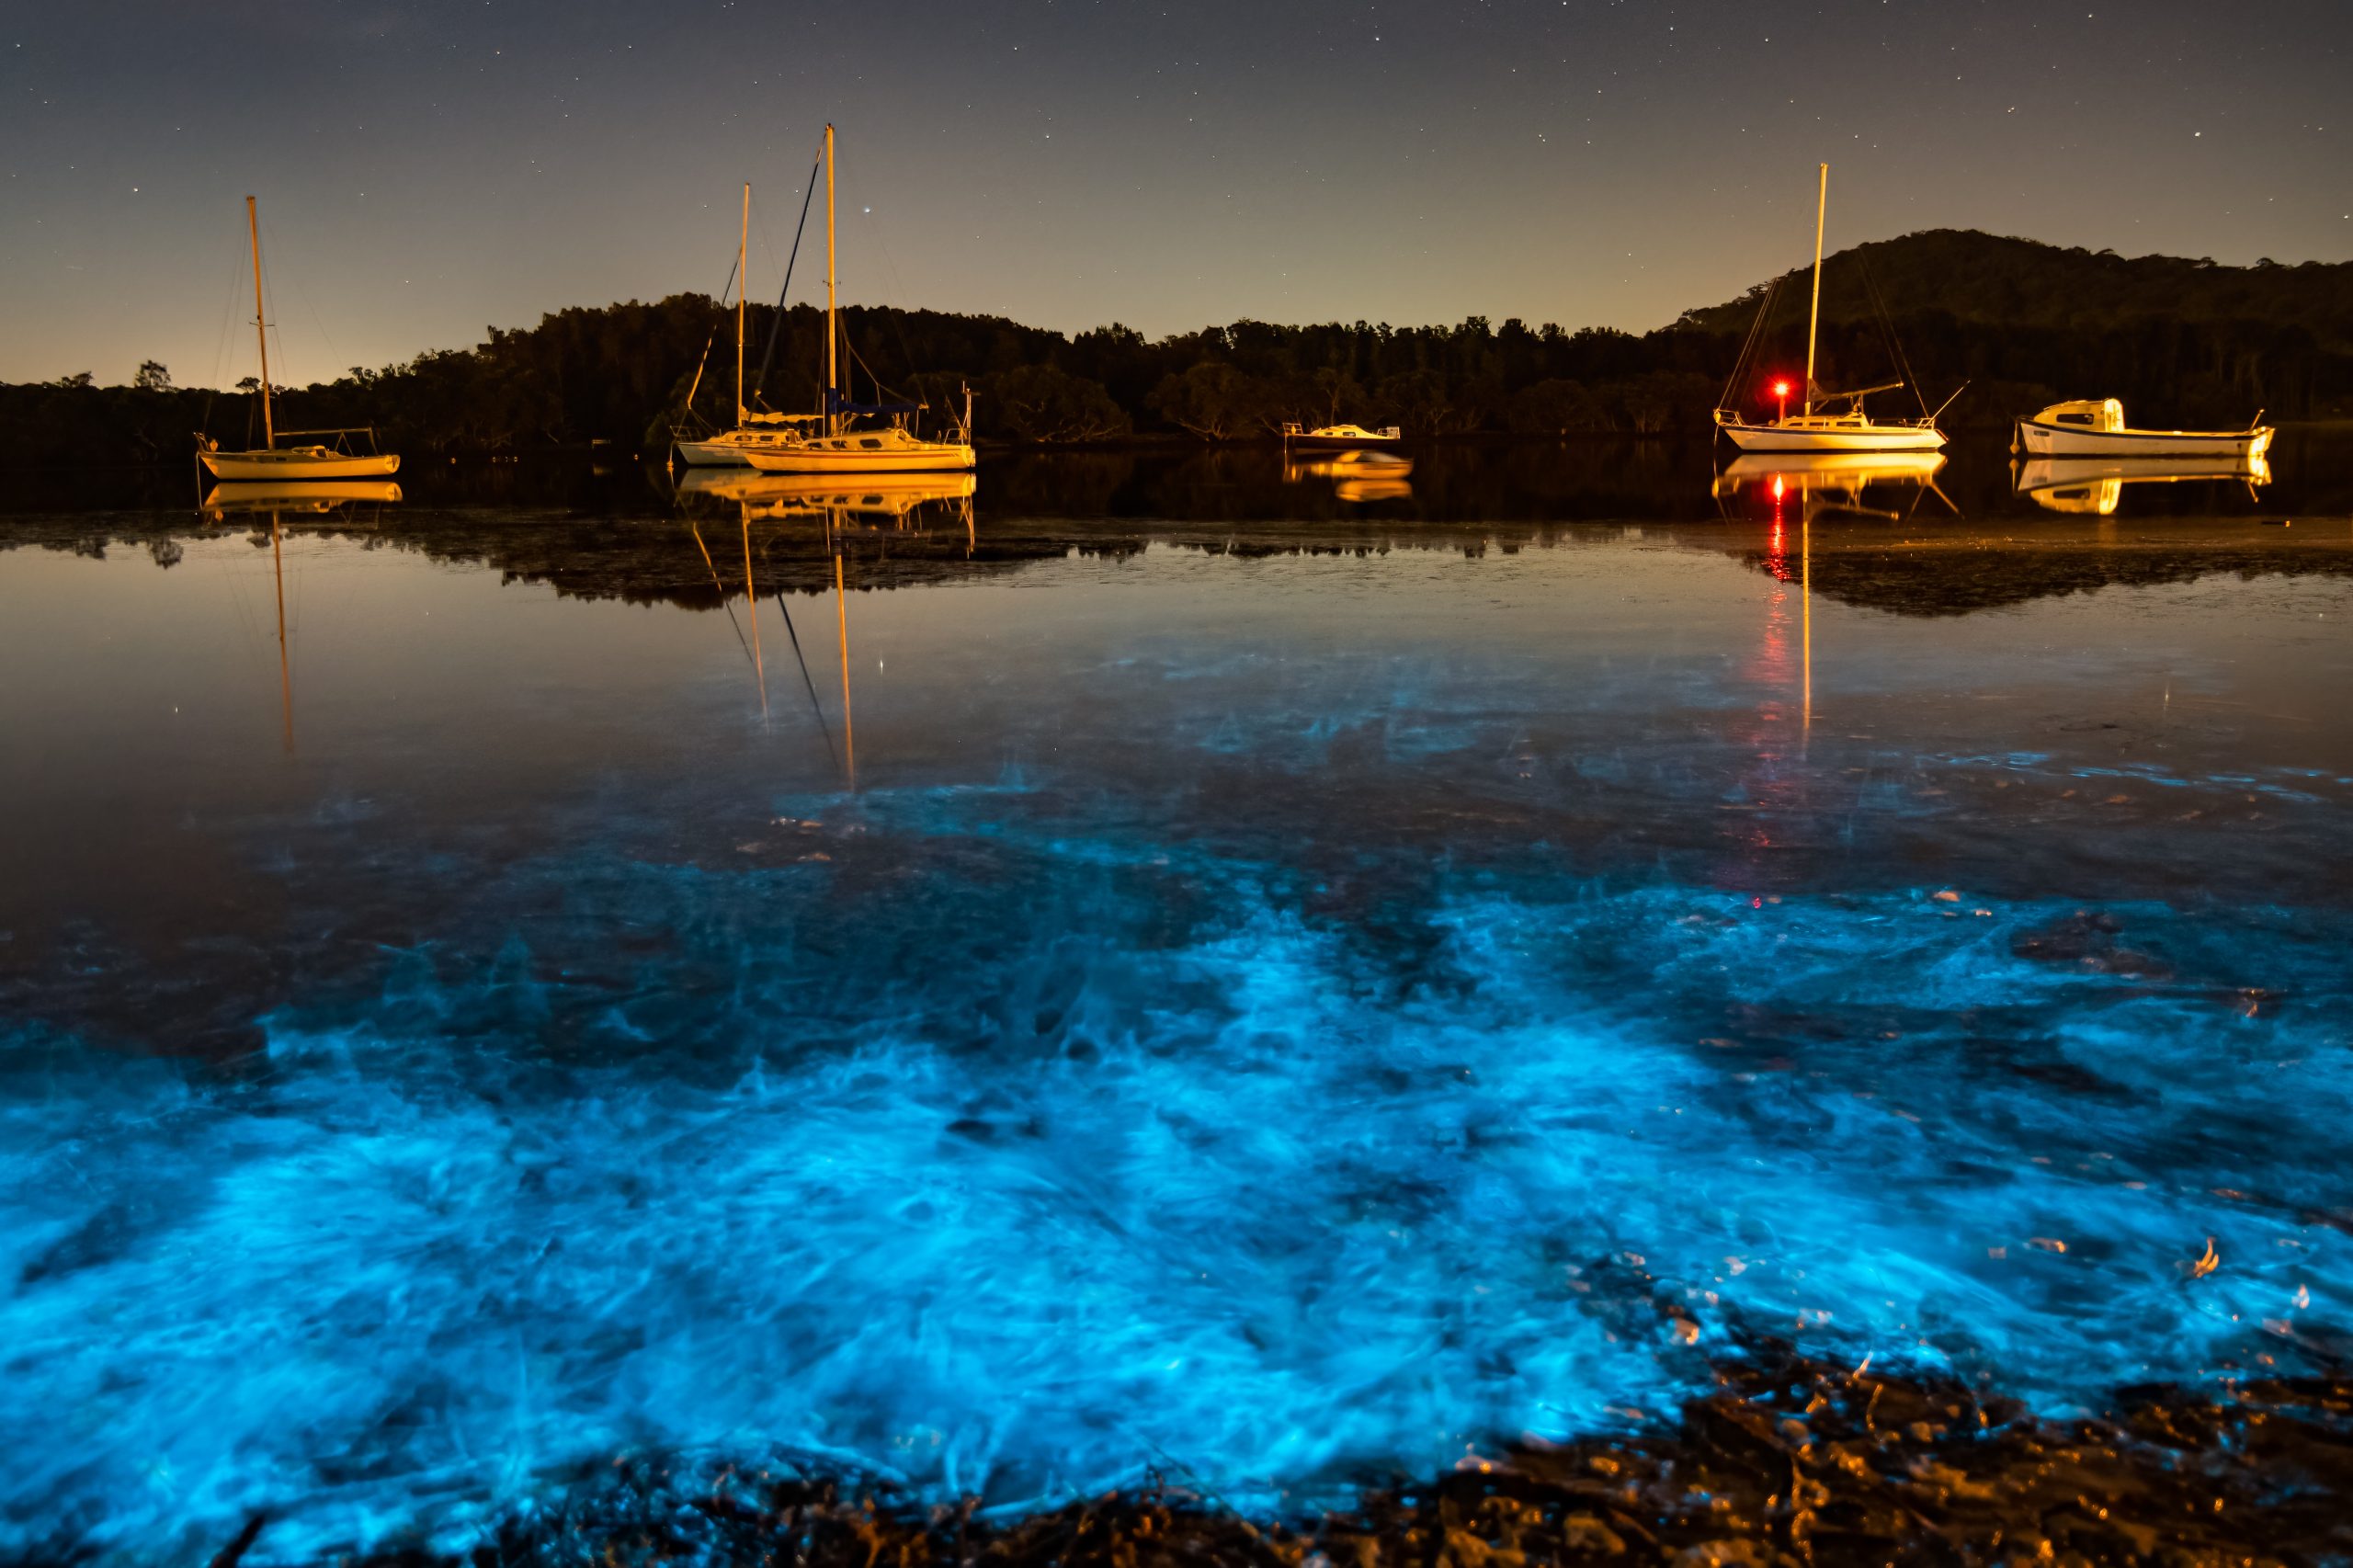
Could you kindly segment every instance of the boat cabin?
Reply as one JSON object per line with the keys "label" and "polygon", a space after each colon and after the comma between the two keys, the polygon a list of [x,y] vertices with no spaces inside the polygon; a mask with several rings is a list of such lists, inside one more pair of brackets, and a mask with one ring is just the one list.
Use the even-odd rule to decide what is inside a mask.
{"label": "boat cabin", "polygon": [[2118,399],[2094,400],[2066,402],[2050,405],[2034,416],[2034,424],[2085,429],[2097,433],[2117,433],[2125,429],[2123,408]]}

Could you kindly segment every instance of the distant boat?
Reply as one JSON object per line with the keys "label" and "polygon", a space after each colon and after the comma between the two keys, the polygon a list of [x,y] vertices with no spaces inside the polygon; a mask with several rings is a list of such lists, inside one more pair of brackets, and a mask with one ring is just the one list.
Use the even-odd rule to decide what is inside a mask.
{"label": "distant boat", "polygon": [[[1737,409],[1719,407],[1714,414],[1716,426],[1743,451],[1879,453],[1940,449],[1948,440],[1930,414],[1919,419],[1872,420],[1864,410],[1863,399],[1872,393],[1900,389],[1908,383],[1902,381],[1849,392],[1824,392],[1814,381],[1828,165],[1821,164],[1805,381],[1801,392],[1801,414],[1791,416],[1783,412],[1771,421],[1746,419]],[[1841,412],[1815,412],[1817,403],[1829,406],[1846,404]],[[1746,362],[1745,350],[1733,378],[1736,385]],[[1774,296],[1769,293],[1758,317],[1759,327]],[[1776,389],[1786,396],[1786,383]]]}
{"label": "distant boat", "polygon": [[[217,443],[199,434],[198,456],[204,466],[217,480],[256,482],[372,479],[397,472],[400,457],[376,451],[372,426],[277,432],[272,409],[256,198],[248,195],[247,205],[256,299],[256,328],[260,342],[259,392],[265,435],[264,449],[242,451],[221,451]],[[336,445],[313,444],[278,448],[279,436],[290,437],[333,437]],[[371,449],[364,453],[352,452],[348,447],[350,437],[365,435]]]}
{"label": "distant boat", "polygon": [[2146,458],[2154,457],[2261,458],[2276,432],[2259,424],[2260,411],[2245,430],[2230,432],[2191,432],[2131,428],[2126,426],[2121,402],[2110,397],[2105,400],[2063,402],[2048,406],[2031,418],[2018,421],[2015,449],[2035,457]]}
{"label": "distant boat", "polygon": [[[975,467],[969,392],[956,439],[926,439],[905,423],[926,405],[917,403],[858,403],[842,394],[838,356],[840,344],[835,260],[834,127],[829,123],[824,133],[824,153],[826,195],[826,278],[827,310],[824,403],[821,433],[796,432],[773,445],[744,447],[744,460],[764,472],[820,474],[889,472],[954,472]],[[848,422],[858,416],[886,417],[891,423],[880,428],[851,429]]]}
{"label": "distant boat", "polygon": [[1352,424],[1333,425],[1308,430],[1296,422],[1283,424],[1281,432],[1283,443],[1288,449],[1302,450],[1337,450],[1395,446],[1403,441],[1402,428],[1392,426],[1374,430]]}
{"label": "distant boat", "polygon": [[2126,484],[2234,480],[2247,485],[2250,500],[2272,478],[2267,459],[2259,452],[2225,453],[2208,458],[2169,457],[2034,458],[2018,464],[2014,490],[2046,510],[2064,514],[2110,516],[2118,510]]}

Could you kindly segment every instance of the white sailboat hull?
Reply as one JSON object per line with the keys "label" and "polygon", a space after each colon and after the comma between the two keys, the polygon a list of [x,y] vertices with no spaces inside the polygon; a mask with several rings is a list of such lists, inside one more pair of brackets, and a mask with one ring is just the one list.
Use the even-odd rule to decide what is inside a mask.
{"label": "white sailboat hull", "polygon": [[199,451],[199,459],[214,478],[222,481],[255,481],[270,482],[367,479],[386,477],[397,472],[400,461],[398,455],[349,455],[316,448],[238,452]]}
{"label": "white sailboat hull", "polygon": [[911,442],[868,449],[836,446],[803,445],[745,452],[750,466],[767,473],[838,474],[964,471],[976,467],[976,452],[970,444]]}
{"label": "white sailboat hull", "polygon": [[2169,457],[2199,457],[2224,461],[2261,457],[2276,432],[2267,426],[2236,432],[2193,432],[2121,429],[2102,431],[2022,420],[2018,425],[2018,447],[2031,457],[2071,457],[2109,459]]}
{"label": "white sailboat hull", "polygon": [[744,448],[717,441],[698,441],[679,440],[675,443],[676,449],[685,462],[691,466],[705,467],[749,467]]}
{"label": "white sailboat hull", "polygon": [[688,465],[709,467],[749,467],[749,452],[779,449],[793,445],[804,437],[790,429],[759,429],[741,427],[701,439],[676,438],[673,445]]}
{"label": "white sailboat hull", "polygon": [[1851,426],[1840,428],[1794,427],[1777,425],[1726,422],[1718,426],[1743,452],[1828,453],[1879,453],[1940,450],[1947,443],[1945,434],[1930,426]]}

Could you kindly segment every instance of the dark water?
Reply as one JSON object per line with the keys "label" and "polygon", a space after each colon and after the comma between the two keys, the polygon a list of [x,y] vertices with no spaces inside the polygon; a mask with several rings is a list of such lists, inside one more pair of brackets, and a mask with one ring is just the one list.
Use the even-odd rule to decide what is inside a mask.
{"label": "dark water", "polygon": [[2269,482],[2154,481],[2052,511],[1980,452],[1920,483],[1797,475],[1714,484],[1703,454],[1669,447],[1517,448],[1426,454],[1402,493],[1363,494],[1258,454],[1018,459],[983,469],[971,498],[657,493],[634,468],[414,473],[400,502],[202,515],[147,477],[74,510],[28,483],[0,534],[0,1548],[77,1537],[127,1558],[207,1551],[267,1508],[256,1561],[415,1534],[450,1545],[579,1459],[640,1449],[814,1455],[1019,1509],[1178,1464],[1243,1507],[1285,1507],[1503,1437],[1630,1429],[1657,1417],[1755,1334],[1881,1368],[1950,1370],[2060,1414],[2152,1380],[2210,1386],[2339,1357],[2353,1286],[2348,940],[2353,940],[2353,511],[2343,441],[2289,433]]}

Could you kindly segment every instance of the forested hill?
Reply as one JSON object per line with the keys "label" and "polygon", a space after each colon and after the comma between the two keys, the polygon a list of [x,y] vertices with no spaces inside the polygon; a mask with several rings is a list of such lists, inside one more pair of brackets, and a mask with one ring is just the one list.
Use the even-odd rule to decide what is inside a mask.
{"label": "forested hill", "polygon": [[[2353,262],[2283,265],[2265,259],[2248,267],[2156,255],[2131,257],[1969,231],[1933,229],[1834,253],[1824,266],[1824,319],[1846,324],[1872,318],[1871,282],[1895,318],[1946,314],[1961,323],[2005,328],[2108,332],[2149,322],[2260,324],[2305,329],[2325,349],[2353,353]],[[1679,324],[1704,331],[1746,333],[1767,285],[1760,283],[1740,299],[1685,312]],[[1803,316],[1812,268],[1802,267],[1790,276],[1774,312]]]}
{"label": "forested hill", "polygon": [[[982,441],[1095,442],[1147,434],[1209,441],[1272,437],[1284,422],[1398,424],[1418,437],[1482,432],[1704,434],[1769,283],[1744,296],[1644,335],[1473,317],[1451,325],[1231,324],[1152,339],[1117,324],[1070,335],[994,317],[853,307],[843,317],[856,397],[916,396],[945,412],[971,387]],[[2236,426],[2261,407],[2277,419],[2353,413],[2353,263],[2232,267],[2167,257],[2123,258],[1964,232],[1935,231],[1858,247],[1826,262],[1821,382],[1836,388],[1884,382],[1906,361],[1931,403],[1968,382],[1947,423],[1999,426],[2059,397],[2120,396],[2140,423]],[[729,312],[699,294],[563,311],[477,345],[283,392],[278,424],[294,429],[374,424],[395,449],[418,454],[609,444],[652,456],[666,449],[674,426],[723,425],[733,417]],[[185,460],[198,429],[233,447],[256,438],[256,398],[172,388],[167,368],[150,363],[134,387],[96,387],[87,376],[0,388],[0,466]],[[816,406],[823,313],[800,304],[777,324],[768,306],[749,312],[756,366],[776,324],[775,358],[754,405],[791,412]],[[1803,365],[1807,274],[1785,280],[1736,405],[1769,408],[1765,383]],[[1916,412],[1908,394],[1884,394],[1873,406],[1890,415]],[[1893,322],[1892,340],[1870,304],[1874,283]]]}

